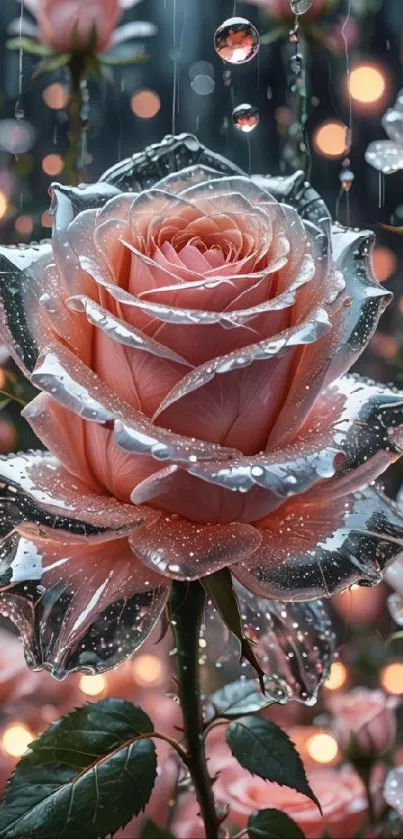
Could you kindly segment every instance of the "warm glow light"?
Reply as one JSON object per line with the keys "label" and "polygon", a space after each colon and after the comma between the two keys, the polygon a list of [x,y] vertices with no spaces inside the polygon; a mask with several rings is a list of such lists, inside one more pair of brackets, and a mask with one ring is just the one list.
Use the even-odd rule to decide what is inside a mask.
{"label": "warm glow light", "polygon": [[106,690],[107,686],[107,680],[105,676],[100,674],[100,675],[87,676],[87,675],[82,676],[79,681],[79,687],[81,691],[85,694],[89,696],[97,696],[101,694]]}
{"label": "warm glow light", "polygon": [[381,670],[380,679],[381,686],[389,693],[395,695],[403,695],[403,661],[399,662],[393,662],[388,664]]}
{"label": "warm glow light", "polygon": [[41,219],[41,223],[43,227],[52,227],[52,217],[51,213],[47,210],[43,212]]}
{"label": "warm glow light", "polygon": [[340,661],[336,661],[332,664],[328,678],[324,684],[325,688],[329,690],[337,690],[341,688],[345,683],[347,679],[347,670],[345,666]]}
{"label": "warm glow light", "polygon": [[34,739],[34,734],[23,724],[15,723],[17,724],[10,725],[3,733],[1,739],[2,746],[5,752],[12,757],[19,758],[24,754],[28,746]]}
{"label": "warm glow light", "polygon": [[393,251],[384,246],[376,246],[372,252],[372,265],[374,273],[379,282],[382,282],[388,279],[397,269],[397,258]]}
{"label": "warm glow light", "polygon": [[331,157],[339,157],[345,155],[348,149],[347,138],[347,128],[343,123],[334,121],[329,121],[318,127],[313,137],[313,141],[317,151],[326,156]]}
{"label": "warm glow light", "polygon": [[161,663],[158,657],[150,654],[144,654],[136,657],[133,662],[132,670],[134,681],[141,686],[147,686],[157,682],[161,674]]}
{"label": "warm glow light", "polygon": [[338,746],[335,738],[328,734],[323,732],[314,735],[309,738],[306,743],[306,746],[308,753],[312,759],[318,763],[324,764],[331,763],[336,758],[338,751]]}
{"label": "warm glow light", "polygon": [[59,83],[53,83],[44,89],[42,93],[43,100],[47,106],[53,109],[62,109],[67,106],[69,98],[68,90],[65,86]]}
{"label": "warm glow light", "polygon": [[6,195],[1,191],[0,192],[0,219],[3,218],[7,211],[8,206],[7,199]]}
{"label": "warm glow light", "polygon": [[131,101],[131,108],[134,114],[140,118],[147,119],[154,117],[159,112],[161,105],[160,98],[156,92],[148,89],[142,89],[133,94]]}
{"label": "warm glow light", "polygon": [[42,163],[42,168],[44,172],[48,175],[53,176],[60,174],[63,170],[64,165],[61,156],[57,154],[48,154],[43,158]]}
{"label": "warm glow light", "polygon": [[23,236],[30,236],[32,233],[34,225],[33,219],[30,216],[22,215],[16,218],[14,225],[16,232]]}
{"label": "warm glow light", "polygon": [[380,100],[385,91],[386,85],[386,80],[381,70],[372,64],[361,64],[353,68],[350,74],[348,86],[352,99],[361,104],[366,105],[372,104]]}

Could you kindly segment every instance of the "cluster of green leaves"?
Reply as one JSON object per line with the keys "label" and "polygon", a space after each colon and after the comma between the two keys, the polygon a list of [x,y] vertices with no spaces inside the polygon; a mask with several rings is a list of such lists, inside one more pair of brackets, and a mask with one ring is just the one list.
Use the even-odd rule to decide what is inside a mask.
{"label": "cluster of green leaves", "polygon": [[[153,737],[156,733],[150,719],[142,709],[124,700],[109,699],[85,705],[55,723],[32,744],[21,760],[8,784],[4,801],[0,809],[0,839],[15,839],[22,836],[38,839],[97,839],[111,834],[145,809],[150,797],[156,777],[157,763]],[[301,759],[285,732],[274,723],[254,714],[270,704],[269,694],[262,694],[255,680],[239,680],[212,694],[210,701],[214,710],[212,722],[227,720],[226,740],[234,756],[243,768],[265,780],[288,786],[307,796],[320,808],[319,803],[309,786]],[[274,809],[265,809],[251,815],[245,834],[251,839],[304,839],[301,830],[287,815]],[[145,819],[142,830],[142,839],[168,839],[172,836],[168,829]]]}

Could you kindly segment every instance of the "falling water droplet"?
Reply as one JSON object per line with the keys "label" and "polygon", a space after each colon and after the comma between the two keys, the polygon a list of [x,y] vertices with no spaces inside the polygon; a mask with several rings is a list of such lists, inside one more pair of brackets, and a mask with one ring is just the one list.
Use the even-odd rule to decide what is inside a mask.
{"label": "falling water droplet", "polygon": [[258,31],[252,23],[246,19],[241,17],[234,17],[226,20],[217,28],[214,37],[214,46],[217,53],[223,61],[232,64],[240,64],[248,62],[255,57],[258,52],[260,45],[260,39]]}
{"label": "falling water droplet", "polygon": [[21,106],[20,107],[18,101],[15,106],[15,117],[17,120],[21,120],[25,118],[25,113],[24,109]]}
{"label": "falling water droplet", "polygon": [[244,103],[234,108],[232,114],[233,124],[240,130],[245,133],[249,133],[255,129],[259,122],[259,112],[256,106]]}
{"label": "falling water droplet", "polygon": [[290,4],[292,12],[297,15],[302,15],[306,13],[312,6],[313,0],[290,0]]}
{"label": "falling water droplet", "polygon": [[346,169],[342,169],[339,174],[339,180],[340,178],[342,188],[346,191],[350,190],[353,183],[355,177],[353,171]]}

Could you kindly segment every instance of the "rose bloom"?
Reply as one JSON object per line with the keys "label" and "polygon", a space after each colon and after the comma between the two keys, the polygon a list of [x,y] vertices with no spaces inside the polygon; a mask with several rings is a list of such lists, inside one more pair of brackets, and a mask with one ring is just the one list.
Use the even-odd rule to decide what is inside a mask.
{"label": "rose bloom", "polygon": [[[365,346],[390,295],[370,274],[371,235],[332,225],[325,206],[300,173],[284,178],[248,177],[228,161],[204,149],[193,136],[171,137],[111,169],[98,184],[76,189],[54,184],[52,241],[24,249],[0,247],[2,308],[0,337],[39,393],[24,410],[24,417],[47,449],[0,459],[4,511],[0,608],[17,623],[25,639],[29,664],[48,667],[57,677],[77,668],[107,670],[139,647],[156,623],[166,603],[172,580],[196,580],[228,566],[238,583],[239,598],[250,591],[263,605],[266,600],[301,601],[327,597],[357,582],[376,584],[384,567],[402,550],[403,516],[372,482],[401,453],[403,399],[395,389],[345,374]],[[289,637],[294,632],[290,610]]]}
{"label": "rose bloom", "polygon": [[[97,52],[107,51],[113,45],[113,36],[115,28],[123,12],[124,3],[119,0],[23,0],[25,6],[36,18],[38,26],[37,36],[38,40],[57,52],[68,52],[84,49],[89,45]],[[95,44],[91,41],[95,30]]]}
{"label": "rose bloom", "polygon": [[397,724],[395,710],[397,702],[396,697],[388,697],[380,690],[371,690],[363,688],[357,688],[348,693],[339,693],[327,697],[327,706],[334,716],[333,721],[333,729],[341,748],[344,752],[348,751],[351,735],[354,739],[353,749],[357,748],[361,756],[377,755],[391,748],[395,743],[397,731]]}
{"label": "rose bloom", "polygon": [[[214,792],[217,803],[221,802],[229,806],[229,813],[222,826],[236,830],[246,829],[250,815],[260,809],[275,808],[285,812],[298,824],[307,839],[320,839],[325,834],[336,839],[348,839],[357,835],[366,820],[367,803],[363,784],[359,777],[350,766],[341,770],[326,768],[311,769],[307,773],[308,782],[321,803],[323,819],[317,807],[310,799],[290,788],[265,781],[241,768],[234,759],[219,775],[214,785]],[[198,805],[192,794],[187,794],[179,801],[172,827],[173,833],[180,839],[204,839],[205,833],[203,825],[198,813]]]}

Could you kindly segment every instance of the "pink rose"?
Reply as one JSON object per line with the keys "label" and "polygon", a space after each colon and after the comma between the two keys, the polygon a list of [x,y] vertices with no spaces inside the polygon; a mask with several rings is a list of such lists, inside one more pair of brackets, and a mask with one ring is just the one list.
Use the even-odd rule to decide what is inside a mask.
{"label": "pink rose", "polygon": [[[84,49],[89,45],[97,52],[103,52],[108,50],[112,44],[112,38],[114,30],[123,12],[122,4],[117,0],[24,0],[24,4],[36,18],[39,26],[38,39],[52,49],[58,52],[69,52]],[[95,45],[91,41],[95,30]]]}
{"label": "pink rose", "polygon": [[[291,4],[290,0],[246,0],[249,2],[260,7],[272,17],[288,22],[293,20],[295,16],[291,8]],[[312,5],[306,13],[300,16],[300,21],[302,23],[314,20],[328,14],[339,4],[340,0],[312,0]]]}
{"label": "pink rose", "polygon": [[346,752],[353,734],[354,742],[362,756],[378,755],[392,747],[395,742],[397,731],[397,725],[395,711],[397,700],[393,697],[388,697],[380,690],[370,690],[363,688],[357,688],[348,693],[340,693],[327,697],[327,705],[334,716],[333,723],[333,729],[342,750]]}
{"label": "pink rose", "polygon": [[[383,568],[402,550],[403,516],[375,487],[373,479],[398,457],[402,446],[403,398],[396,390],[345,374],[367,343],[390,294],[370,275],[371,235],[333,226],[325,206],[300,173],[284,178],[248,177],[228,161],[204,149],[193,136],[169,138],[111,169],[98,184],[76,189],[53,185],[53,240],[32,249],[0,248],[2,311],[0,338],[41,393],[25,408],[24,416],[47,449],[0,460],[7,514],[3,528],[3,565],[9,564],[0,606],[22,625],[31,661],[61,676],[69,669],[111,667],[138,647],[151,631],[166,603],[172,579],[193,580],[229,566],[242,591],[262,598],[303,601],[333,594],[357,582],[377,583]],[[288,659],[287,674],[296,681]]]}
{"label": "pink rose", "polygon": [[[243,770],[233,759],[231,764],[222,771],[214,785],[215,802],[229,805],[229,812],[223,826],[237,830],[242,830],[246,828],[250,815],[260,809],[275,808],[283,811],[299,825],[307,839],[320,839],[326,833],[335,839],[355,837],[365,821],[367,805],[363,783],[353,769],[349,767],[339,770],[328,768],[311,769],[307,774],[309,784],[321,803],[323,814],[323,819],[314,803],[306,797],[292,789],[267,782]],[[204,839],[205,834],[203,826],[198,814],[198,806],[193,794],[186,794],[178,806],[172,827],[174,835],[181,839]]]}

